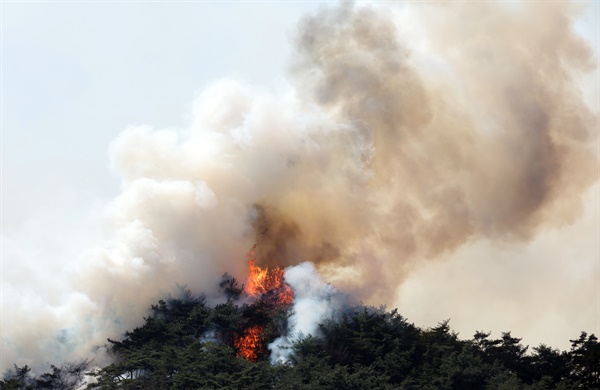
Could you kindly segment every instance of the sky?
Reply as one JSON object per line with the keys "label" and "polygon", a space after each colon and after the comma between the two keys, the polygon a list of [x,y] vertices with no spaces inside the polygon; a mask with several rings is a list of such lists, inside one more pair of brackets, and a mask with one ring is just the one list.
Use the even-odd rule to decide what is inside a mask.
{"label": "sky", "polygon": [[[221,3],[211,2],[183,3],[15,2],[4,3],[3,36],[3,124],[4,202],[3,227],[8,234],[16,231],[29,216],[47,212],[57,207],[89,209],[95,202],[110,199],[117,194],[119,181],[108,169],[107,153],[110,142],[127,126],[148,123],[160,128],[182,126],[190,114],[191,101],[212,81],[230,77],[275,90],[285,88],[286,55],[289,51],[288,38],[291,29],[302,14],[318,7],[318,3],[300,2],[287,4],[269,3]],[[33,190],[31,178],[35,178],[37,190]]]}
{"label": "sky", "polygon": [[[70,267],[90,248],[101,246],[111,234],[105,213],[128,185],[108,155],[121,133],[132,126],[149,125],[157,129],[173,129],[187,127],[194,117],[195,103],[212,83],[223,78],[235,80],[260,92],[277,96],[290,94],[289,74],[292,37],[300,17],[336,2],[24,2],[2,2],[2,191],[2,324],[11,316],[9,300],[20,294],[19,303],[34,308],[71,298],[60,286]],[[477,330],[492,331],[495,337],[508,330],[531,346],[542,342],[565,349],[569,338],[577,337],[581,329],[600,334],[599,199],[597,182],[583,194],[584,209],[572,223],[541,229],[532,239],[514,243],[482,239],[471,241],[433,261],[414,262],[409,276],[402,282],[388,306],[397,306],[402,314],[419,326],[430,326],[449,318],[451,326],[467,339]],[[597,3],[589,5],[575,27],[598,54],[599,7]],[[594,113],[598,113],[599,96],[598,69],[580,80],[582,95]],[[5,342],[1,368],[9,367],[16,356]]]}

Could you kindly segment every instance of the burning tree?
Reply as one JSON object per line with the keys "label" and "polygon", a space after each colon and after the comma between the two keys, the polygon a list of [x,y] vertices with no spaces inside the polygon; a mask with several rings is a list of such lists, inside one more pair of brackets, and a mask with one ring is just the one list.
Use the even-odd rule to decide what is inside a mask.
{"label": "burning tree", "polygon": [[238,357],[254,362],[262,358],[268,357],[269,352],[265,345],[266,338],[274,340],[277,336],[277,329],[271,329],[267,332],[267,326],[271,323],[273,318],[286,312],[292,303],[294,298],[291,288],[284,282],[284,270],[278,267],[270,269],[257,266],[255,254],[255,245],[248,255],[248,268],[249,274],[243,290],[244,294],[255,302],[245,307],[244,313],[248,323],[241,333],[234,338],[234,345]]}

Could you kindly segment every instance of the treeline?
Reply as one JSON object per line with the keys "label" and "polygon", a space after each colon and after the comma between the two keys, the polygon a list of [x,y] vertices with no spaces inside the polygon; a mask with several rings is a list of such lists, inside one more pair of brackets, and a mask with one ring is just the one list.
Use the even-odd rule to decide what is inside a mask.
{"label": "treeline", "polygon": [[[6,374],[0,386],[4,389],[313,389],[600,389],[600,345],[596,337],[582,332],[578,338],[571,341],[571,350],[563,351],[543,345],[530,350],[508,332],[496,339],[490,337],[490,333],[478,332],[469,340],[461,340],[445,321],[430,329],[421,329],[410,323],[395,310],[359,306],[321,324],[319,335],[306,337],[293,345],[290,363],[271,365],[267,345],[286,331],[288,312],[274,307],[268,298],[249,304],[240,304],[236,301],[241,291],[234,280],[229,279],[222,285],[229,298],[227,302],[213,307],[207,304],[205,299],[192,297],[189,291],[184,298],[163,300],[152,306],[150,315],[143,325],[126,333],[121,341],[109,340],[107,346],[115,358],[113,363],[103,368],[92,370],[90,361],[51,367],[50,372],[37,376],[32,375],[27,366],[15,368]],[[259,360],[251,362],[236,356],[235,342],[248,328],[256,325],[265,326],[259,345]]]}

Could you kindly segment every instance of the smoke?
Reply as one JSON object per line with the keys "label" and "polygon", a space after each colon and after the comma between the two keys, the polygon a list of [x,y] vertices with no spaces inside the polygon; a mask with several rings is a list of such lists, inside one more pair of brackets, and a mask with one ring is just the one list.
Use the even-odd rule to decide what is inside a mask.
{"label": "smoke", "polygon": [[435,55],[428,59],[428,52],[411,54],[410,42],[403,42],[393,14],[374,9],[343,6],[303,20],[296,41],[298,51],[293,71],[302,100],[314,104],[346,128],[337,135],[319,143],[329,148],[326,160],[305,178],[300,189],[295,188],[270,203],[294,229],[282,229],[279,221],[273,224],[282,237],[271,238],[279,249],[292,232],[311,248],[327,248],[323,261],[354,268],[363,295],[377,294],[384,300],[385,291],[404,277],[413,260],[435,258],[470,241],[483,238],[506,241],[528,241],[542,229],[572,223],[581,211],[581,193],[597,179],[597,160],[590,142],[596,139],[596,118],[582,101],[575,74],[595,68],[591,50],[572,30],[573,7],[561,3],[542,8],[528,2],[514,9],[486,3],[449,6],[421,6],[415,11],[427,32],[426,45]]}
{"label": "smoke", "polygon": [[288,320],[289,333],[274,340],[268,347],[271,352],[270,360],[274,363],[288,363],[293,352],[292,348],[294,343],[310,335],[319,336],[319,324],[328,319],[335,318],[344,307],[346,298],[332,286],[323,281],[312,263],[306,262],[295,266],[285,269],[285,280],[291,287],[294,293],[294,299],[292,309],[292,314]]}
{"label": "smoke", "polygon": [[[597,139],[597,117],[585,104],[579,86],[580,76],[597,68],[591,47],[573,31],[580,6],[563,2],[510,4],[471,2],[450,4],[412,4],[390,9],[344,3],[301,20],[294,34],[295,53],[291,59],[290,80],[294,90],[286,96],[273,96],[229,79],[215,82],[194,103],[193,118],[188,129],[155,129],[149,126],[127,128],[112,144],[109,157],[113,168],[122,178],[122,193],[108,206],[104,216],[111,236],[107,244],[87,251],[62,273],[61,294],[49,300],[43,297],[52,287],[22,297],[17,285],[4,286],[2,337],[3,369],[13,362],[35,364],[88,355],[110,338],[139,323],[149,304],[180,282],[199,292],[215,291],[223,271],[242,279],[244,275],[245,252],[257,241],[257,259],[264,264],[287,266],[311,260],[325,279],[367,302],[389,303],[417,264],[447,256],[466,244],[484,240],[505,244],[526,243],[542,232],[574,223],[582,212],[582,194],[596,181],[598,158],[592,146]],[[308,264],[289,269],[285,276],[297,290],[296,313],[306,313],[302,305],[314,295],[332,296]],[[293,324],[295,330],[309,333],[322,316],[317,311],[307,324],[295,317]],[[300,284],[312,280],[305,296]]]}

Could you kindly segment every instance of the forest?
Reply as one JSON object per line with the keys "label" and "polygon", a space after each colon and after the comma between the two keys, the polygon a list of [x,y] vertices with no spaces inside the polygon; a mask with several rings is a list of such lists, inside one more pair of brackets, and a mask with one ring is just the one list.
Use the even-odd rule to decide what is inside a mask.
{"label": "forest", "polygon": [[548,345],[539,345],[531,349],[507,331],[498,339],[490,337],[490,332],[478,331],[469,339],[460,339],[446,320],[431,328],[423,329],[412,324],[397,311],[358,304],[321,323],[317,334],[300,337],[292,344],[289,362],[270,362],[268,344],[287,332],[287,319],[291,313],[290,307],[278,304],[269,291],[253,301],[243,301],[243,289],[232,277],[224,277],[221,286],[226,302],[210,306],[204,296],[195,296],[187,289],[181,297],[163,299],[152,305],[142,325],[125,333],[120,340],[108,339],[106,346],[114,361],[105,367],[97,367],[89,360],[51,365],[48,372],[34,376],[28,366],[17,366],[5,373],[0,388],[5,389],[480,389],[600,389],[600,345],[595,335],[584,332],[571,341],[571,350],[561,351]]}

